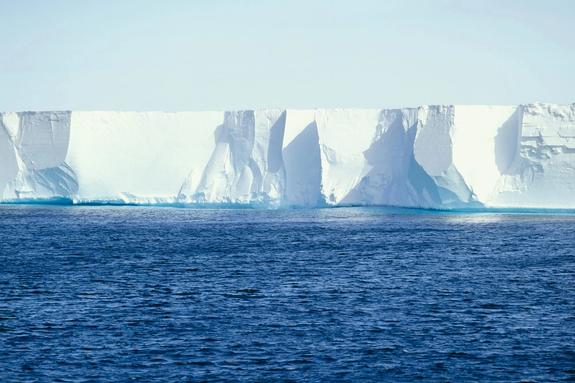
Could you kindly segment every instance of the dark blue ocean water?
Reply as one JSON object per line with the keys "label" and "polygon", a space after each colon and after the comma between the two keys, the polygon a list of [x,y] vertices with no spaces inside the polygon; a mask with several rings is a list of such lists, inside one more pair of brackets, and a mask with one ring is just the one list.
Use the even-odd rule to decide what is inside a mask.
{"label": "dark blue ocean water", "polygon": [[575,381],[575,215],[471,213],[445,214],[405,210],[352,208],[305,210],[222,210],[134,207],[0,206],[0,382],[249,381],[481,381],[498,382],[541,381]]}

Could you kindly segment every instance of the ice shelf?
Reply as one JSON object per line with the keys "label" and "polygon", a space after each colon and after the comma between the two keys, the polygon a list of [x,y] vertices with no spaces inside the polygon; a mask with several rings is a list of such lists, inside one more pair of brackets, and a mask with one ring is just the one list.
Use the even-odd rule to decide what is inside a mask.
{"label": "ice shelf", "polygon": [[575,105],[529,104],[517,106],[473,106],[439,105],[400,109],[251,110],[216,112],[14,112],[0,113],[0,202],[24,202],[63,199],[74,203],[207,204],[255,204],[268,207],[381,205],[444,209],[475,208],[575,208]]}

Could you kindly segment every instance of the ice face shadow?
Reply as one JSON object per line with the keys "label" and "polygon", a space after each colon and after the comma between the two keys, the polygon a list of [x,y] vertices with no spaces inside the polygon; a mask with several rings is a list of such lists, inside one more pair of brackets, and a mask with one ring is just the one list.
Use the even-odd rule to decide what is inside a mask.
{"label": "ice face shadow", "polygon": [[499,128],[495,137],[495,155],[496,165],[499,173],[504,175],[513,173],[520,160],[521,129],[522,121],[522,108],[518,107],[515,111]]}
{"label": "ice face shadow", "polygon": [[283,150],[283,161],[286,173],[285,198],[286,205],[311,206],[322,206],[326,204],[321,192],[321,156],[320,152],[318,128],[314,120],[304,128]]}

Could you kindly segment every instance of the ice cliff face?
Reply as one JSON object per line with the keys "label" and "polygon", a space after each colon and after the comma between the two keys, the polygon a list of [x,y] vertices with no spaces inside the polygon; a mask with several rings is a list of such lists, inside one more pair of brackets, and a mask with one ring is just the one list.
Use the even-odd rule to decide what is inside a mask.
{"label": "ice cliff face", "polygon": [[2,200],[8,200],[48,198],[56,195],[70,197],[78,192],[77,180],[73,171],[65,162],[70,140],[70,112],[50,112],[48,113],[2,113],[0,123],[0,188]]}
{"label": "ice cliff face", "polygon": [[274,110],[164,113],[160,112],[38,112],[0,113],[0,201],[11,202],[62,198],[77,202],[173,203],[202,204],[235,203],[274,206],[385,205],[432,208],[523,207],[534,208],[575,208],[575,105],[532,104],[514,107],[466,106],[423,106],[418,108],[371,110],[340,109],[332,110]]}

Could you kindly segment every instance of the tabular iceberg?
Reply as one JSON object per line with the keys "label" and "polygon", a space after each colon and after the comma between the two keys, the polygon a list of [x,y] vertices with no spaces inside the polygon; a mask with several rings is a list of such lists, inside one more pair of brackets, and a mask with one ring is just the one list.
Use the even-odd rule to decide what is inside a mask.
{"label": "tabular iceberg", "polygon": [[443,209],[466,208],[575,208],[575,105],[530,104],[517,106],[423,106],[415,108],[393,109],[254,110],[218,112],[34,112],[0,113],[0,202],[64,199],[77,203],[89,202],[216,204],[256,204],[264,206],[310,206],[384,205]]}

